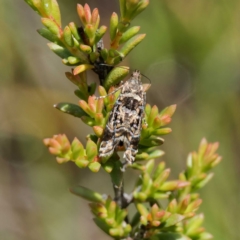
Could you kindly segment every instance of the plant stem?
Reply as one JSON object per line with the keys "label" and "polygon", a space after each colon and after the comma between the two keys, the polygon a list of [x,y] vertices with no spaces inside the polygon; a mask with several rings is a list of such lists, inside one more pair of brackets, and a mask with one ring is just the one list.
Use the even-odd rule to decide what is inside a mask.
{"label": "plant stem", "polygon": [[115,196],[114,199],[118,205],[122,208],[123,208],[124,204],[124,188],[123,171],[120,169],[122,168],[122,164],[120,160],[113,160],[114,162],[114,166],[112,171],[110,175],[111,175],[112,182]]}

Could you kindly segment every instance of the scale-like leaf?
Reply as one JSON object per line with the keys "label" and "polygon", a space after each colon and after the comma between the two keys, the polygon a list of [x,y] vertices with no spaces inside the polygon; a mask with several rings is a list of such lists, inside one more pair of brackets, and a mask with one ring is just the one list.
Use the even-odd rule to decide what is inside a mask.
{"label": "scale-like leaf", "polygon": [[54,107],[61,111],[65,113],[67,113],[76,117],[81,118],[83,116],[88,116],[79,106],[71,103],[59,103],[55,105],[54,106]]}

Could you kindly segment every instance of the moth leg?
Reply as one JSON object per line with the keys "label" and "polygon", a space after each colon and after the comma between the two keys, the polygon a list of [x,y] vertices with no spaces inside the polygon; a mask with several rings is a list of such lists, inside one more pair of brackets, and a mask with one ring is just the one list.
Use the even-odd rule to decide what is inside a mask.
{"label": "moth leg", "polygon": [[95,99],[99,99],[106,98],[106,97],[111,95],[115,93],[120,90],[123,86],[122,84],[121,86],[117,88],[112,92],[104,96],[95,97]]}

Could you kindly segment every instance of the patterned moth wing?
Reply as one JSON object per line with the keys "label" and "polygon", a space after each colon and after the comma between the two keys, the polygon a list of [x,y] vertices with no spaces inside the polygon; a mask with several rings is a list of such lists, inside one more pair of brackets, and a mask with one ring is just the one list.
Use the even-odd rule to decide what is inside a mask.
{"label": "patterned moth wing", "polygon": [[100,145],[99,154],[100,157],[106,157],[112,155],[114,151],[117,146],[125,146],[124,158],[126,161],[126,163],[132,164],[138,151],[138,143],[139,143],[142,126],[142,120],[144,116],[144,110],[146,102],[146,94],[143,88],[141,80],[141,75],[139,71],[135,70],[132,74],[130,79],[129,79],[118,88],[122,90],[121,91],[110,114],[103,136],[102,141]]}

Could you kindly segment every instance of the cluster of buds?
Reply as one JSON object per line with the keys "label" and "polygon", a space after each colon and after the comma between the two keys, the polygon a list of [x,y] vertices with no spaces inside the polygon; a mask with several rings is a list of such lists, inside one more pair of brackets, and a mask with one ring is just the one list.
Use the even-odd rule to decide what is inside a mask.
{"label": "cluster of buds", "polygon": [[105,202],[106,203],[91,203],[89,204],[93,214],[95,215],[94,221],[101,229],[109,235],[117,239],[122,238],[128,236],[131,231],[131,225],[126,223],[125,220],[126,215],[127,217],[127,211],[126,209],[122,209],[118,206],[116,202],[114,201],[109,197]]}
{"label": "cluster of buds", "polygon": [[184,218],[190,218],[194,216],[196,211],[197,211],[202,202],[201,198],[200,200],[198,194],[189,194],[180,199],[181,200],[174,199],[168,204],[167,211],[171,212],[172,213],[177,213],[182,215],[186,217]]}
{"label": "cluster of buds", "polygon": [[178,190],[179,189],[184,188],[189,185],[189,182],[180,180],[175,180],[167,181],[168,178],[170,173],[170,169],[165,169],[165,163],[163,162],[159,163],[154,172],[153,171],[155,164],[154,160],[150,160],[145,166],[145,169],[141,175],[136,185],[133,195],[135,200],[138,201],[145,202],[143,201],[148,201],[152,199],[157,200],[157,199],[168,198],[172,191]]}
{"label": "cluster of buds", "polygon": [[184,222],[183,227],[183,231],[184,235],[189,237],[189,239],[204,240],[208,240],[213,239],[213,237],[210,233],[206,232],[204,227],[202,227],[203,219],[204,221],[204,216],[203,214],[199,214],[185,221]]}
{"label": "cluster of buds", "polygon": [[[108,52],[109,58],[107,62],[115,65],[120,62],[122,58],[126,57],[132,49],[138,45],[145,37],[147,35],[143,34],[138,34],[140,27],[138,26],[129,27],[130,22],[123,22],[126,21],[121,18],[119,22],[119,20],[118,14],[114,12],[111,17],[110,22],[110,30],[111,48]],[[120,50],[119,48],[120,44],[121,46]]]}
{"label": "cluster of buds", "polygon": [[128,23],[132,20],[139,14],[148,6],[149,2],[149,0],[120,0],[120,5],[121,17],[121,21],[124,23]]}
{"label": "cluster of buds", "polygon": [[[139,44],[144,38],[146,34],[137,34],[141,28],[137,26],[129,27],[130,21],[138,15],[143,10],[147,7],[148,3],[146,0],[136,1],[128,0],[120,1],[121,11],[121,17],[119,22],[117,13],[112,14],[110,22],[110,29],[111,45],[109,49],[105,48],[101,42],[102,38],[106,32],[107,28],[105,25],[99,27],[100,21],[99,11],[95,7],[92,12],[88,4],[83,5],[79,4],[77,6],[77,12],[83,26],[79,27],[73,22],[70,22],[67,26],[63,28],[61,22],[61,15],[58,4],[56,0],[25,0],[38,14],[42,16],[42,23],[45,27],[38,30],[39,34],[50,41],[49,48],[61,58],[63,63],[70,66],[75,66],[73,73],[75,75],[79,74],[92,68],[96,73],[100,74],[96,68],[96,64],[106,64],[115,66],[127,56],[131,50]],[[109,68],[107,72],[108,73],[113,69]],[[122,45],[121,49],[118,48]]]}
{"label": "cluster of buds", "polygon": [[156,204],[154,204],[149,210],[147,207],[140,203],[139,202],[136,206],[140,214],[140,221],[141,225],[145,226],[146,229],[144,239],[152,236],[157,234],[161,231],[165,232],[164,231],[164,229],[168,229],[170,228],[175,232],[180,232],[181,230],[180,225],[179,223],[185,219],[185,216],[175,213],[171,213],[167,211],[162,209]]}
{"label": "cluster of buds", "polygon": [[70,143],[68,139],[64,133],[63,135],[59,134],[52,137],[53,138],[48,138],[44,139],[44,143],[49,149],[50,153],[57,156],[56,158],[58,163],[64,163],[69,161],[73,161],[78,167],[82,168],[89,167],[90,170],[94,172],[98,172],[99,170],[101,165],[100,165],[98,156],[97,147],[96,143],[94,142],[89,138],[87,142],[85,150],[81,142],[76,138]]}
{"label": "cluster of buds", "polygon": [[122,209],[118,206],[116,202],[109,197],[106,200],[106,196],[100,194],[84,187],[80,186],[70,188],[70,191],[76,195],[81,197],[91,202],[89,205],[91,210],[95,217],[94,220],[97,225],[105,232],[109,235],[118,238],[122,238],[127,236],[131,230],[131,226],[125,222],[125,218],[127,215],[127,209]]}
{"label": "cluster of buds", "polygon": [[188,181],[192,184],[180,194],[184,195],[187,194],[191,191],[197,190],[197,189],[201,188],[211,180],[213,176],[213,173],[208,173],[209,169],[210,170],[217,165],[221,161],[222,157],[217,154],[216,152],[219,146],[219,142],[212,143],[208,143],[204,137],[201,142],[199,146],[198,152],[192,152],[188,155],[187,162],[187,167],[186,171],[181,173],[179,177],[181,180]]}
{"label": "cluster of buds", "polygon": [[74,72],[66,72],[65,74],[68,79],[79,88],[74,92],[76,96],[77,96],[81,99],[85,100],[86,101],[89,97],[89,96],[93,95],[96,89],[96,83],[91,83],[89,86],[87,83],[87,76],[85,71],[83,71],[75,76]]}
{"label": "cluster of buds", "polygon": [[188,240],[192,239],[201,240],[209,240],[213,238],[211,234],[207,233],[203,227],[201,226],[203,222],[204,218],[203,214],[200,214],[193,217],[189,218],[184,215],[176,213],[169,212],[168,210],[164,210],[160,208],[156,203],[148,210],[143,204],[139,203],[136,206],[140,214],[140,221],[141,225],[145,227],[145,232],[143,238],[148,239],[150,238],[155,240],[160,239],[179,239]]}
{"label": "cluster of buds", "polygon": [[159,111],[157,106],[155,104],[152,108],[148,103],[145,108],[145,116],[147,124],[147,126],[143,124],[143,128],[140,141],[140,145],[144,147],[151,147],[158,146],[163,143],[163,139],[158,136],[169,134],[172,131],[171,128],[167,128],[163,126],[165,126],[171,122],[171,118],[174,113],[176,109],[176,105],[172,105],[168,107],[167,107],[160,112]]}
{"label": "cluster of buds", "polygon": [[[170,202],[165,210],[160,207],[156,203],[149,209],[144,205],[140,203],[137,203],[136,206],[140,215],[140,224],[145,227],[145,238],[148,238],[152,236],[157,236],[171,229],[172,234],[179,234],[182,238],[180,239],[192,239],[205,240],[212,239],[211,234],[205,232],[205,229],[201,225],[203,221],[203,215],[201,214],[195,216],[195,213],[198,209],[202,201],[201,199],[190,199],[190,194],[177,203],[176,198]],[[162,236],[163,240],[165,238]]]}
{"label": "cluster of buds", "polygon": [[[110,19],[110,30],[109,28],[111,43],[111,47],[108,53],[107,63],[115,65],[119,63],[122,59],[128,55],[131,50],[135,47],[145,38],[145,34],[138,34],[140,27],[138,26],[129,27],[132,20],[139,14],[148,6],[149,2],[148,0],[120,0],[120,13],[121,15],[119,20],[118,14],[114,12]],[[122,45],[121,49],[118,48]]]}
{"label": "cluster of buds", "polygon": [[88,45],[83,45],[82,48],[87,50],[89,47],[89,51],[85,51],[90,54],[92,49],[88,46],[92,46],[96,45],[105,33],[107,29],[107,27],[106,26],[102,26],[98,29],[100,21],[100,18],[98,9],[96,8],[94,8],[91,14],[91,10],[88,4],[85,4],[84,7],[80,4],[77,4],[77,11],[80,19],[82,23],[84,32],[86,35],[86,37],[84,43]]}

